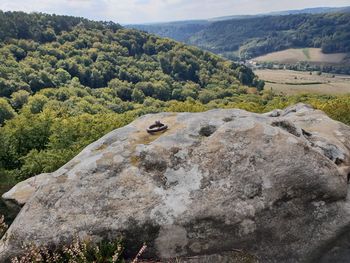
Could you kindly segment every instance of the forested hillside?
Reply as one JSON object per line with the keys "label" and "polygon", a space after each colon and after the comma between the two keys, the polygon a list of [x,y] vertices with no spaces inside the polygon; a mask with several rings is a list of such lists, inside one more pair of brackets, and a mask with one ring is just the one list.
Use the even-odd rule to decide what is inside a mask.
{"label": "forested hillside", "polygon": [[[4,67],[0,71],[0,79],[2,86],[0,95],[10,97],[12,93],[21,90],[36,92],[44,88],[60,87],[73,82],[95,89],[104,87],[115,88],[118,92],[118,97],[124,101],[132,101],[132,94],[137,83],[137,90],[145,96],[165,100],[176,98],[179,89],[185,84],[192,87],[195,93],[214,85],[224,88],[230,88],[239,84],[237,78],[241,77],[241,82],[246,85],[253,85],[254,75],[243,67],[239,67],[233,63],[225,62],[219,58],[195,48],[187,47],[176,42],[157,38],[138,31],[123,29],[119,25],[111,23],[99,23],[77,18],[62,17],[39,14],[28,15],[21,13],[3,13],[3,18],[6,22],[1,25],[1,32],[7,32],[10,24],[13,31],[2,38],[0,53]],[[23,24],[25,28],[25,33],[21,32]]]}
{"label": "forested hillside", "polygon": [[65,31],[70,31],[79,24],[85,28],[90,30],[94,29],[98,30],[107,29],[116,30],[121,28],[121,26],[112,22],[98,22],[79,17],[48,15],[37,13],[28,14],[23,12],[4,12],[0,10],[0,42],[11,39],[24,39],[33,40],[41,43],[50,42],[55,40],[55,36],[60,34]]}
{"label": "forested hillside", "polygon": [[272,52],[294,47],[321,47],[324,53],[329,53],[350,52],[350,13],[335,14],[328,14],[310,15],[306,14],[282,16],[274,16],[241,20],[232,20],[219,22],[211,24],[208,28],[189,39],[189,42],[196,45],[215,52],[220,53],[239,51],[239,56],[245,58],[249,58]]}
{"label": "forested hillside", "polygon": [[176,100],[183,101],[189,98],[205,103],[218,98],[232,97],[247,91],[245,85],[263,88],[263,83],[257,79],[250,69],[224,60],[207,52],[166,39],[161,39],[139,31],[126,29],[111,22],[105,23],[95,22],[80,18],[39,14],[27,14],[19,12],[0,12],[0,22],[0,121],[0,170],[6,170],[20,177],[27,177],[41,172],[54,170],[74,156],[83,147],[112,129],[124,125],[137,116],[149,112],[158,111],[165,101]]}
{"label": "forested hillside", "polygon": [[[334,12],[323,14],[300,14],[261,16],[231,19],[222,21],[197,24],[191,23],[187,24],[183,22],[179,24],[173,23],[144,26],[139,28],[162,36],[170,37],[205,49],[225,56],[229,58],[240,58],[244,59],[254,57],[272,52],[290,48],[317,47],[322,48],[324,53],[350,52],[350,14],[349,9],[344,8],[338,12]],[[182,30],[184,34],[179,34]]]}

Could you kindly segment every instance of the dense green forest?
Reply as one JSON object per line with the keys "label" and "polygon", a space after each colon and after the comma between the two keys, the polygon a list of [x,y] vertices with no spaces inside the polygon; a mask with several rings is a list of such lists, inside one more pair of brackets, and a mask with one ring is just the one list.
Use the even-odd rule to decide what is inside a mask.
{"label": "dense green forest", "polygon": [[240,108],[257,112],[262,112],[284,107],[297,102],[306,102],[324,110],[337,120],[349,123],[350,96],[313,96],[309,95],[292,97],[277,96],[270,91],[263,91],[264,83],[256,78],[250,69],[222,59],[210,53],[167,39],[163,39],[135,30],[126,29],[114,23],[95,22],[80,18],[39,14],[27,14],[19,12],[0,13],[0,32],[2,32],[0,44],[0,177],[0,183],[13,183],[43,172],[54,171],[72,158],[87,145],[112,130],[125,125],[143,114],[167,111],[179,112],[184,111],[192,112],[203,111],[214,108]]}
{"label": "dense green forest", "polygon": [[264,83],[258,80],[250,69],[224,60],[212,54],[167,39],[163,39],[135,30],[125,29],[114,23],[95,22],[80,18],[40,14],[27,14],[20,12],[0,12],[0,25],[1,39],[0,46],[0,126],[0,170],[10,171],[14,177],[23,179],[41,172],[52,171],[70,159],[85,146],[112,129],[124,125],[136,117],[148,112],[156,112],[165,107],[164,102],[172,100],[184,101],[188,98],[205,103],[215,99],[220,99],[246,93],[248,86],[254,86],[261,90]]}
{"label": "dense green forest", "polygon": [[320,47],[325,53],[350,52],[350,13],[348,9],[344,9],[343,13],[309,14],[258,16],[250,18],[234,19],[212,22],[194,24],[196,21],[185,23],[186,22],[138,26],[138,28],[156,34],[173,38],[205,49],[218,54],[221,54],[228,58],[239,59],[247,59],[272,52],[290,48],[307,47]]}
{"label": "dense green forest", "polygon": [[239,56],[243,58],[249,58],[272,52],[295,47],[320,47],[324,53],[350,52],[350,13],[338,13],[334,14],[317,14],[315,15],[303,14],[283,16],[274,16],[266,17],[241,20],[232,20],[219,22],[211,24],[206,30],[202,31],[190,38],[189,42],[217,53],[222,53],[235,51],[239,50]]}

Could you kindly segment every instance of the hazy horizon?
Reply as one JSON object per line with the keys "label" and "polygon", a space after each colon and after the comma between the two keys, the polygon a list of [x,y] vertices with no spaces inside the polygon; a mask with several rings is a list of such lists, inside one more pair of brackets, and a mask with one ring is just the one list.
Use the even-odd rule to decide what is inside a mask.
{"label": "hazy horizon", "polygon": [[320,7],[335,7],[350,6],[350,0],[334,0],[330,3],[324,0],[301,0],[292,2],[285,0],[204,0],[194,0],[190,1],[182,0],[120,0],[116,1],[110,0],[64,0],[60,1],[48,0],[34,0],[30,1],[18,0],[2,0],[0,4],[0,10],[7,11],[42,12],[51,14],[68,15],[84,17],[95,20],[109,20],[123,24],[151,23],[173,21],[193,20],[200,19],[208,19],[218,17],[234,15],[252,15],[256,14],[280,11]]}

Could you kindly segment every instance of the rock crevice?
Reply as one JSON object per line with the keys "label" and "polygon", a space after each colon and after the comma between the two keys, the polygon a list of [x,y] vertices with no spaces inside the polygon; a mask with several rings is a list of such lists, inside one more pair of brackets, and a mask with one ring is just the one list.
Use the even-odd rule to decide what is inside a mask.
{"label": "rock crevice", "polygon": [[[302,262],[311,258],[321,258],[320,249],[336,239],[340,232],[350,226],[350,204],[347,199],[348,181],[350,170],[350,128],[329,118],[322,112],[302,103],[286,109],[260,115],[240,110],[213,110],[201,113],[165,113],[143,116],[129,125],[112,132],[87,147],[71,161],[54,173],[40,175],[19,184],[2,197],[7,200],[12,200],[24,207],[0,243],[0,261],[21,253],[23,243],[58,244],[70,240],[74,234],[96,240],[124,236],[131,256],[138,245],[147,241],[149,248],[145,256],[166,259],[180,257],[189,258],[214,257],[223,258],[231,251],[243,251],[264,262]],[[169,130],[153,135],[147,133],[146,128],[157,120],[169,126]]]}

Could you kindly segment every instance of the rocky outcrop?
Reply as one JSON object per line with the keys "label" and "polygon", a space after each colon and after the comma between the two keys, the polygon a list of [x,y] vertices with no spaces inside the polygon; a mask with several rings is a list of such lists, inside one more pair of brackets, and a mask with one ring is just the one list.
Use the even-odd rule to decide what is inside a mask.
{"label": "rocky outcrop", "polygon": [[33,196],[36,191],[41,185],[45,185],[50,183],[51,182],[52,182],[53,177],[49,174],[44,173],[28,179],[24,181],[19,183],[15,186],[9,191],[5,193],[2,197],[6,202],[9,206],[21,207],[22,206],[29,200],[29,198]]}
{"label": "rocky outcrop", "polygon": [[[74,159],[54,173],[38,176],[39,180],[31,179],[4,195],[5,198],[25,205],[0,244],[0,261],[20,253],[23,242],[33,242],[37,244],[58,244],[69,241],[76,234],[82,238],[88,237],[97,241],[103,238],[125,237],[127,253],[134,254],[144,241],[149,245],[145,257],[162,259],[216,255],[220,258],[234,251],[242,251],[255,256],[260,262],[297,262],[317,260],[330,248],[338,236],[344,235],[350,225],[350,204],[347,199],[348,186],[347,182],[350,171],[350,128],[329,118],[322,112],[301,103],[282,111],[276,111],[262,115],[239,110],[214,110],[202,113],[165,113],[143,116],[129,125],[111,132],[86,148]],[[148,134],[145,129],[158,119],[169,126],[168,131],[155,135]]]}

